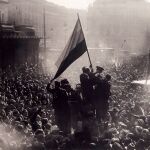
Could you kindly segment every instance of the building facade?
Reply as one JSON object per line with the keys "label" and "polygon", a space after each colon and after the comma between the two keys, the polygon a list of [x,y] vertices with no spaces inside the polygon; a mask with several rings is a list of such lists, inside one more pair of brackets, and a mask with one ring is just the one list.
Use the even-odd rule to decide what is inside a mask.
{"label": "building facade", "polygon": [[38,36],[42,36],[42,32],[43,24],[42,20],[43,16],[43,2],[42,4],[41,0],[12,0],[9,2],[8,13],[8,19],[10,24],[21,25],[27,25],[35,27],[36,31],[38,35]]}
{"label": "building facade", "polygon": [[57,41],[58,40],[63,46],[65,42],[66,44],[66,40],[70,34],[76,21],[77,17],[76,13],[74,10],[68,9],[64,7],[56,5],[45,0],[10,0],[9,3],[8,13],[9,15],[8,19],[10,24],[23,25],[30,25],[34,27],[35,27],[38,36],[43,37],[44,33],[44,15],[45,13],[45,18],[46,36],[50,43],[54,45]]}
{"label": "building facade", "polygon": [[0,0],[0,23],[7,23],[8,19],[8,0]]}
{"label": "building facade", "polygon": [[[93,4],[93,6],[89,7],[88,14],[88,31],[89,29],[88,35],[91,47],[110,47],[116,49],[127,49],[132,52],[135,52],[140,53],[149,49],[150,45],[148,41],[150,40],[150,34],[149,30],[150,26],[150,5],[146,1],[138,0],[96,0]],[[125,39],[126,43],[124,44]]]}

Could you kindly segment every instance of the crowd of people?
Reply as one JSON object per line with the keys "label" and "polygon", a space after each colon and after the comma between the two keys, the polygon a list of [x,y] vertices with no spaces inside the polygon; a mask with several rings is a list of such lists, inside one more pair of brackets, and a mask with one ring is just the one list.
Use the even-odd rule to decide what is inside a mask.
{"label": "crowd of people", "polygon": [[[12,136],[11,140],[7,142],[9,147],[6,149],[15,149],[15,147],[19,149],[23,149],[21,143],[28,147],[33,141],[36,146],[36,140],[38,139],[42,141],[45,135],[49,134],[51,127],[52,127],[53,113],[50,101],[51,97],[47,93],[45,88],[46,84],[49,80],[49,78],[43,75],[38,73],[38,66],[24,64],[16,68],[7,67],[7,70],[2,70],[1,73],[0,96],[0,109],[1,107],[0,115],[0,119],[2,128],[1,132],[7,136],[4,140],[3,137],[1,142],[7,141],[8,137]],[[20,142],[16,145],[16,140],[17,139],[13,138],[15,134],[17,136]],[[2,149],[5,149],[5,144],[1,143]],[[23,137],[19,139],[20,134]]]}
{"label": "crowd of people", "polygon": [[91,68],[83,67],[80,77],[80,82],[74,89],[67,79],[62,79],[53,83],[49,84],[51,77],[43,74],[39,71],[38,66],[25,64],[16,68],[7,67],[9,68],[0,72],[0,110],[0,149],[5,150],[88,150],[97,149],[108,150],[150,150],[150,116],[149,89],[145,86],[135,84],[131,84],[133,80],[141,79],[144,75],[142,64],[143,56],[122,65],[118,68],[112,67],[103,68],[98,66],[94,72]]}

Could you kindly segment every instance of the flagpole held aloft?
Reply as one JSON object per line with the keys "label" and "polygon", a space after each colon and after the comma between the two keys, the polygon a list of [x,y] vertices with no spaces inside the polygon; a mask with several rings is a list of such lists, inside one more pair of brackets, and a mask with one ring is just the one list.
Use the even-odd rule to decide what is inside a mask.
{"label": "flagpole held aloft", "polygon": [[[88,49],[87,47],[87,53],[90,65],[91,69],[93,69],[93,67],[92,63]],[[83,30],[79,16],[78,12],[77,15],[77,16],[79,20],[82,30],[83,31]],[[83,33],[83,34],[84,34],[85,33]]]}
{"label": "flagpole held aloft", "polygon": [[[63,51],[59,57],[56,63],[55,63],[58,68],[58,69],[54,77],[51,81],[53,81],[61,75],[71,64],[81,56],[87,51],[87,47],[85,39],[82,28],[81,23],[79,17],[78,18],[76,24],[70,38],[69,39]],[[91,60],[90,61],[91,63]]]}
{"label": "flagpole held aloft", "polygon": [[87,53],[89,60],[91,69],[93,69],[93,67],[89,53],[88,49],[87,51]]}

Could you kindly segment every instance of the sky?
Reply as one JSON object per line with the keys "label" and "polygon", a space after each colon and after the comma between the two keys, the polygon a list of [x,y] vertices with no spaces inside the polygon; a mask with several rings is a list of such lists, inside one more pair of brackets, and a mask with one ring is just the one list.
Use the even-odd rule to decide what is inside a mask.
{"label": "sky", "polygon": [[46,1],[52,2],[56,4],[64,6],[68,8],[81,9],[87,9],[89,4],[92,4],[94,0],[48,0]]}

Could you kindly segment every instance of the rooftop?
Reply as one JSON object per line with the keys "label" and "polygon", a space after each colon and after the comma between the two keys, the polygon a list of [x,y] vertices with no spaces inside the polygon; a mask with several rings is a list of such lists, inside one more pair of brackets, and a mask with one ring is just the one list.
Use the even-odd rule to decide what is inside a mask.
{"label": "rooftop", "polygon": [[10,1],[6,0],[0,0],[0,3],[8,3]]}

